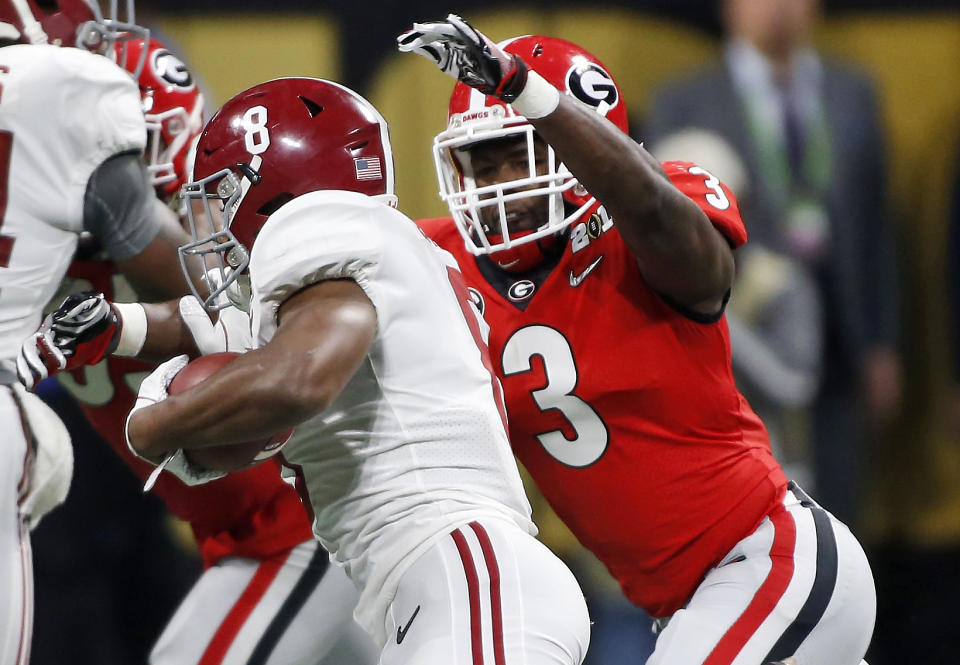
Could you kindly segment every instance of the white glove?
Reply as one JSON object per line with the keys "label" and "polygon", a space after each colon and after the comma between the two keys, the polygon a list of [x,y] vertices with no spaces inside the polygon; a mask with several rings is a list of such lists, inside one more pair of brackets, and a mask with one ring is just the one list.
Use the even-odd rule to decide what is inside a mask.
{"label": "white glove", "polygon": [[161,364],[143,380],[140,386],[136,402],[127,417],[124,431],[127,446],[131,453],[140,459],[156,465],[157,461],[141,456],[137,450],[131,445],[129,435],[129,423],[132,416],[139,410],[154,405],[168,398],[168,388],[171,381],[189,362],[189,357],[184,354],[175,357]]}
{"label": "white glove", "polygon": [[445,21],[414,23],[412,28],[397,37],[400,52],[412,52],[431,60],[445,73],[486,94],[495,96],[508,103],[512,102],[523,90],[526,84],[528,69],[523,60],[515,55],[507,53],[491,40],[454,14],[449,14]]}
{"label": "white glove", "polygon": [[219,311],[219,317],[217,323],[212,323],[207,312],[193,295],[182,297],[178,306],[180,315],[191,334],[198,349],[202,355],[228,351],[244,353],[252,348],[249,315],[235,307],[229,306]]}
{"label": "white glove", "polygon": [[149,491],[155,483],[161,472],[165,470],[175,475],[188,485],[200,484],[223,477],[226,473],[203,469],[192,464],[187,460],[181,449],[167,453],[161,462],[141,456],[131,445],[128,430],[130,419],[137,411],[165,400],[169,395],[168,390],[170,382],[189,362],[188,355],[179,355],[158,366],[141,384],[136,403],[128,415],[125,428],[125,435],[128,448],[135,456],[157,466],[146,481],[143,491]]}

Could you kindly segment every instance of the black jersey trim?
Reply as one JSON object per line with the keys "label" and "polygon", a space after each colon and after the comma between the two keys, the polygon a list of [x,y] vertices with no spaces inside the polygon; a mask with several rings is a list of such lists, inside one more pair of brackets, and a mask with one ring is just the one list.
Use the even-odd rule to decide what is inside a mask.
{"label": "black jersey trim", "polygon": [[729,288],[724,295],[721,305],[718,311],[714,313],[706,313],[698,312],[680,303],[668,296],[660,292],[654,291],[665,303],[681,315],[697,323],[704,324],[712,324],[717,322],[722,318],[725,313],[725,309],[731,296],[731,291]]}

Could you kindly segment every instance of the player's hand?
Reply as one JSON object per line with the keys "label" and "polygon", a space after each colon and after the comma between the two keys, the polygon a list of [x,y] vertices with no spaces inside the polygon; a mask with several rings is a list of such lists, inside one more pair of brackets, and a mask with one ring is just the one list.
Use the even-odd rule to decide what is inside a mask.
{"label": "player's hand", "polygon": [[144,408],[158,403],[164,400],[169,396],[168,389],[172,379],[189,363],[189,357],[184,354],[175,357],[161,364],[150,374],[144,379],[140,386],[137,399],[134,406],[128,414],[125,427],[125,436],[128,449],[137,457],[153,464],[158,464],[159,460],[146,458],[133,447],[130,440],[130,425],[136,413]]}
{"label": "player's hand", "polygon": [[87,365],[95,364],[116,347],[120,330],[120,318],[110,303],[101,292],[83,292],[68,296],[56,311],[46,317],[39,330],[23,343],[17,362],[17,370],[20,381],[29,390],[33,390],[38,382],[61,371],[68,371]]}
{"label": "player's hand", "polygon": [[208,313],[193,295],[181,297],[178,307],[181,318],[189,330],[198,349],[202,355],[223,352],[237,352],[242,353],[252,348],[249,318],[247,314],[232,306],[221,309],[216,323],[211,322]]}
{"label": "player's hand", "polygon": [[400,52],[412,52],[431,60],[444,72],[488,95],[493,95],[508,103],[512,102],[526,85],[528,69],[523,60],[515,55],[507,53],[488,38],[455,14],[450,14],[445,21],[414,23],[412,28],[397,37]]}

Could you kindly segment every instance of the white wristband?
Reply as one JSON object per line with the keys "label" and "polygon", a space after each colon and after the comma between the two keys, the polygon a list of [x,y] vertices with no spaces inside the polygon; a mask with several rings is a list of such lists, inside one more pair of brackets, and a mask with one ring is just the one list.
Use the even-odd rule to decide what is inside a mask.
{"label": "white wristband", "polygon": [[112,355],[131,357],[136,356],[143,347],[147,333],[147,320],[144,308],[138,303],[112,303],[121,319],[121,329],[119,342]]}
{"label": "white wristband", "polygon": [[559,104],[560,96],[560,91],[537,73],[531,70],[528,74],[527,81],[522,91],[511,104],[516,112],[528,119],[536,119],[544,117],[554,111]]}

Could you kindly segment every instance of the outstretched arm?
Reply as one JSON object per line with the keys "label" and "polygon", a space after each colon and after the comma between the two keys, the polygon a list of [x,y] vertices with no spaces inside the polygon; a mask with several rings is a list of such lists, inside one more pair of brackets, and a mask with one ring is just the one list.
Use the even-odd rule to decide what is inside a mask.
{"label": "outstretched arm", "polygon": [[674,186],[654,158],[622,131],[594,110],[565,95],[527,66],[520,57],[507,53],[460,18],[451,14],[445,21],[417,24],[398,38],[399,50],[422,55],[462,82],[509,103],[531,123],[574,175],[611,213],[624,240],[636,256],[644,278],[656,290],[688,309],[709,314],[718,312],[732,283],[734,267],[730,244],[694,202]]}
{"label": "outstretched arm", "polygon": [[637,258],[642,274],[651,287],[694,311],[713,313],[719,310],[732,283],[734,268],[732,251],[727,241],[695,203],[672,184],[657,161],[640,145],[592,109],[565,95],[559,95],[556,110],[540,118],[530,119],[542,138],[553,147],[562,161],[592,195],[602,202],[615,221],[620,234]]}

